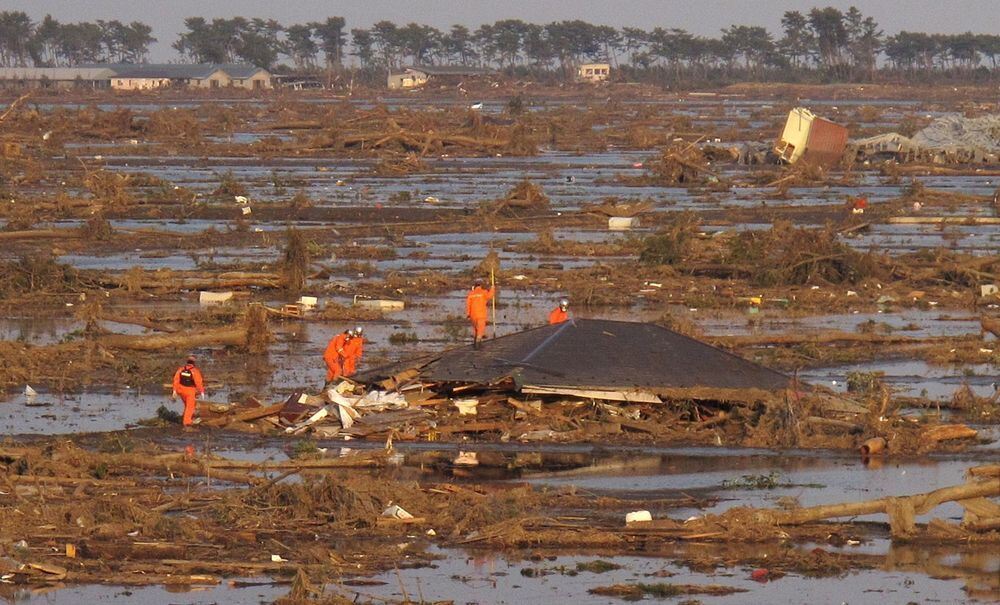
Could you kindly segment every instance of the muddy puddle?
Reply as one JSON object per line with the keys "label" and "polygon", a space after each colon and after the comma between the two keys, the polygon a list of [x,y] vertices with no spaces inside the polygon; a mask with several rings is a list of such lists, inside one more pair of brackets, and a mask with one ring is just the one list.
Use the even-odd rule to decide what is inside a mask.
{"label": "muddy puddle", "polygon": [[[632,557],[614,557],[612,562],[622,568],[599,573],[576,570],[601,559],[600,551],[588,555],[544,557],[540,560],[531,560],[529,551],[501,556],[474,552],[442,551],[445,558],[430,568],[405,570],[375,577],[382,585],[359,588],[343,587],[336,590],[341,594],[398,599],[417,595],[426,600],[451,600],[457,603],[537,603],[568,602],[602,604],[624,602],[588,592],[596,588],[617,584],[714,584],[741,590],[729,596],[699,596],[697,602],[725,604],[766,603],[799,605],[807,593],[809,602],[820,603],[927,602],[957,603],[969,600],[964,579],[939,579],[917,570],[855,571],[828,578],[814,578],[792,573],[772,582],[760,583],[750,579],[752,567],[721,568],[711,573],[697,572],[660,558]],[[695,552],[698,557],[723,559],[728,553],[708,547]],[[983,557],[984,576],[998,565],[998,557]]]}
{"label": "muddy puddle", "polygon": [[234,605],[252,603],[270,603],[288,592],[286,585],[274,585],[269,577],[256,578],[232,578],[218,585],[202,586],[102,586],[94,585],[54,586],[37,589],[0,589],[0,598],[7,598],[9,602],[51,605],[77,605],[85,603],[141,603],[145,605]]}

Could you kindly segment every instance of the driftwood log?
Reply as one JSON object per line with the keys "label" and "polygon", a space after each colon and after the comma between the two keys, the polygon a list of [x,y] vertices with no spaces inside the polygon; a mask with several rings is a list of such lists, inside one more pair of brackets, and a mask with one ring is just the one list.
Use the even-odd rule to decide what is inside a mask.
{"label": "driftwood log", "polygon": [[213,345],[242,346],[246,344],[247,338],[247,330],[242,327],[237,328],[224,328],[212,330],[201,330],[196,332],[181,334],[151,335],[106,335],[98,337],[97,342],[108,348],[147,351],[170,349],[189,349]]}
{"label": "driftwood log", "polygon": [[[967,501],[981,501],[990,502],[984,498],[1000,496],[1000,475],[973,480],[964,484],[941,488],[928,493],[899,497],[887,497],[869,501],[816,506],[785,511],[767,511],[777,525],[799,525],[826,519],[884,513],[889,515],[891,533],[894,538],[908,538],[916,534],[915,517],[926,513],[943,503],[954,501],[960,504]],[[980,525],[1000,524],[1000,515],[996,518],[977,519],[976,523]]]}

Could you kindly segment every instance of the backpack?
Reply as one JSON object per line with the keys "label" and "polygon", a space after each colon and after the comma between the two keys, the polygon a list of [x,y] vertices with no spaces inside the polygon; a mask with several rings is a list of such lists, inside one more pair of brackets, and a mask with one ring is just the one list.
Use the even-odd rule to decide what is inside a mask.
{"label": "backpack", "polygon": [[182,386],[189,387],[195,387],[196,385],[193,374],[191,366],[185,366],[180,373],[179,377],[179,381]]}

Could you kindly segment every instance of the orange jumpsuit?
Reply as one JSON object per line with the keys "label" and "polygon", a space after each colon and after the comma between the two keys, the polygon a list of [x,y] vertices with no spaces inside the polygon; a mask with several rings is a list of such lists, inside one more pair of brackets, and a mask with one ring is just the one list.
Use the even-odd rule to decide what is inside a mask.
{"label": "orange jumpsuit", "polygon": [[330,340],[323,356],[325,362],[328,369],[327,376],[327,382],[340,377],[343,373],[345,350],[348,339],[346,332],[339,334]]}
{"label": "orange jumpsuit", "polygon": [[364,337],[357,336],[348,340],[344,347],[343,375],[347,377],[352,376],[356,371],[357,365],[360,361],[363,354],[364,342]]}
{"label": "orange jumpsuit", "polygon": [[553,311],[550,312],[548,320],[549,324],[558,324],[567,321],[569,317],[568,312],[560,307],[556,307]]}
{"label": "orange jumpsuit", "polygon": [[173,390],[180,396],[184,403],[183,426],[189,426],[193,424],[193,419],[196,408],[196,394],[205,394],[202,375],[199,369],[191,364],[187,364],[177,369],[173,379]]}
{"label": "orange jumpsuit", "polygon": [[486,290],[479,286],[475,286],[469,293],[467,297],[466,312],[472,324],[474,339],[477,341],[485,337],[487,320],[488,315],[487,308],[487,303],[494,297],[494,291],[492,288]]}

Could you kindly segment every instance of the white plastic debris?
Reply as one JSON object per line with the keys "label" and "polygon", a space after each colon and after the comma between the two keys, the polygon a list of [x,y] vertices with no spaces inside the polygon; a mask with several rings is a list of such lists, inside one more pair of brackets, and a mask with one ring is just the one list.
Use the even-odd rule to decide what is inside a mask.
{"label": "white plastic debris", "polygon": [[640,510],[627,513],[625,518],[626,524],[629,524],[637,522],[645,522],[652,521],[651,513],[647,510]]}
{"label": "white plastic debris", "polygon": [[640,226],[639,217],[610,217],[608,223],[608,229],[614,231],[625,230],[629,230]]}
{"label": "white plastic debris", "polygon": [[458,410],[460,415],[477,415],[478,399],[474,398],[468,398],[464,399],[457,399],[452,402]]}
{"label": "white plastic debris", "polygon": [[245,206],[241,208],[242,215],[247,216],[245,215],[250,215],[252,212],[252,208],[249,206]]}
{"label": "white plastic debris", "polygon": [[234,295],[234,291],[220,292],[199,291],[199,303],[202,305],[220,304],[228,301],[232,299]]}
{"label": "white plastic debris", "polygon": [[234,198],[237,203],[244,205],[249,204],[249,200],[246,196],[238,195]]}
{"label": "white plastic debris", "polygon": [[354,302],[354,306],[381,311],[400,311],[404,309],[405,305],[404,301],[399,301],[387,299],[372,299],[356,298]]}
{"label": "white plastic debris", "polygon": [[392,504],[383,511],[382,516],[387,518],[404,519],[412,519],[413,515],[398,505]]}
{"label": "white plastic debris", "polygon": [[276,563],[287,562],[288,560],[284,558],[277,554],[272,554],[271,557],[271,561]]}

